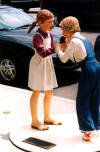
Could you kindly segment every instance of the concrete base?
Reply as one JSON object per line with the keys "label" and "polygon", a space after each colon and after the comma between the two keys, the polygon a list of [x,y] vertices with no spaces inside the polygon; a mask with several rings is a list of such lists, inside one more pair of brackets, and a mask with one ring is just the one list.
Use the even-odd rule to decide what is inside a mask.
{"label": "concrete base", "polygon": [[[47,152],[45,151],[52,152],[93,152],[100,151],[100,137],[95,139],[90,142],[86,142],[82,140],[82,135],[79,130],[78,126],[76,113],[75,109],[75,100],[71,100],[67,98],[64,98],[53,96],[51,107],[51,113],[54,118],[59,121],[62,121],[63,125],[59,126],[50,126],[49,130],[47,131],[41,131],[34,129],[30,128],[31,123],[30,106],[29,102],[32,92],[27,90],[12,87],[1,85],[0,86],[0,152],[21,152],[23,151],[19,149],[21,148],[25,151],[34,152]],[[22,142],[24,140],[28,138],[33,137],[48,141],[53,143],[57,145],[56,146],[48,150]],[[43,99],[44,95],[42,92],[39,98],[39,116],[41,123],[43,120]],[[16,146],[18,147],[20,148],[16,148]],[[10,141],[9,139],[10,136]]]}
{"label": "concrete base", "polygon": [[[18,127],[11,128],[10,131],[10,139],[13,144],[22,149],[26,151],[33,152],[47,152],[45,151],[52,152],[67,152],[65,151],[72,152],[79,152],[77,151],[84,152],[95,152],[100,149],[100,138],[96,138],[90,142],[86,142],[82,140],[82,135],[79,130],[78,127],[76,114],[62,114],[58,115],[54,115],[54,116],[57,120],[59,117],[61,121],[62,119],[63,125],[59,126],[51,126],[50,125],[49,130],[45,131],[41,131],[34,129],[33,130],[30,126],[30,124],[23,125]],[[51,148],[52,149],[47,150],[43,148],[29,144],[28,144],[22,141],[28,138],[30,137],[34,137],[38,139],[41,139],[45,141],[51,142],[55,144],[56,144],[56,146]]]}

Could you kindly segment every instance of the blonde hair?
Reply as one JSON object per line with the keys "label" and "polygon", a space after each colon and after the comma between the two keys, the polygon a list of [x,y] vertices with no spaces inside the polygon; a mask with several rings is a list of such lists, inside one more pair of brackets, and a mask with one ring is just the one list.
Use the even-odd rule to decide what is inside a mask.
{"label": "blonde hair", "polygon": [[28,35],[31,31],[36,25],[40,20],[42,23],[49,19],[53,18],[54,17],[53,13],[48,10],[44,9],[40,10],[37,14],[36,19],[37,20],[33,22],[28,31]]}
{"label": "blonde hair", "polygon": [[80,32],[81,31],[78,19],[76,17],[70,16],[65,18],[60,22],[61,29],[62,28],[64,28],[66,31],[71,32]]}

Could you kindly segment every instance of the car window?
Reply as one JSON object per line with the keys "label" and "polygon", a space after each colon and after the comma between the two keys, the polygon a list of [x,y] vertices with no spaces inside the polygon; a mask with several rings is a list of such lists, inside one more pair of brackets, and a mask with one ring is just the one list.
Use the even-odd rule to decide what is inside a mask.
{"label": "car window", "polygon": [[19,27],[21,27],[25,25],[31,25],[32,23],[32,22],[36,19],[32,17],[24,12],[14,8],[8,8],[4,9],[1,9],[0,12],[0,29],[4,28],[15,29]]}

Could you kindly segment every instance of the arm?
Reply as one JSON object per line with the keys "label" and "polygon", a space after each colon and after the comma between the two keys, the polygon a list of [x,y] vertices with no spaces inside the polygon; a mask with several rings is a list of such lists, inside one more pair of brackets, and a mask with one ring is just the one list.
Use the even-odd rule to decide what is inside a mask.
{"label": "arm", "polygon": [[45,50],[43,44],[43,40],[40,34],[36,34],[33,39],[33,43],[34,49],[35,47],[40,56],[44,58],[54,53],[55,53],[54,50],[54,46],[52,36],[51,39],[51,48]]}
{"label": "arm", "polygon": [[55,49],[55,50],[59,57],[61,61],[65,63],[66,62],[69,60],[71,55],[73,54],[74,50],[74,44],[72,42],[67,46],[66,46],[64,51],[62,48],[62,44],[58,43],[56,44]]}
{"label": "arm", "polygon": [[61,61],[65,63],[66,62],[70,59],[74,62],[75,62],[74,57],[73,59],[73,55],[78,63],[79,62],[85,59],[87,55],[85,47],[82,41],[76,38],[74,39],[72,39],[68,45],[65,51],[63,52],[60,47],[59,44],[56,44],[56,51],[58,55],[59,56]]}

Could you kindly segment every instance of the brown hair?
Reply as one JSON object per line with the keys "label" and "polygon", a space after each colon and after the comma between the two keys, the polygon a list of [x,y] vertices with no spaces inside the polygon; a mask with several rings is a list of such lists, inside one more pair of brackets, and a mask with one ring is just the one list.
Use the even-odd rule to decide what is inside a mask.
{"label": "brown hair", "polygon": [[78,19],[76,17],[70,16],[65,18],[60,22],[61,29],[62,28],[64,28],[66,31],[71,32],[80,32],[81,31]]}
{"label": "brown hair", "polygon": [[28,31],[28,35],[40,20],[42,23],[46,20],[50,19],[54,17],[53,13],[48,10],[44,9],[40,10],[37,14],[36,19],[37,20],[33,22],[30,27]]}

